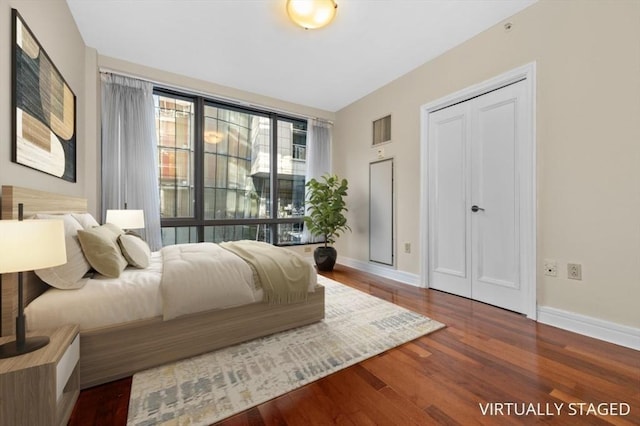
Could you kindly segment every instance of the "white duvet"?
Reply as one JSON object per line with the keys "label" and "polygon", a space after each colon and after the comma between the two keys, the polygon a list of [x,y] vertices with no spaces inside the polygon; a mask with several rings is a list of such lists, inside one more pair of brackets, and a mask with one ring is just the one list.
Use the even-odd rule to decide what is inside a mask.
{"label": "white duvet", "polygon": [[254,287],[253,273],[248,264],[239,257],[213,243],[203,243],[199,244],[181,244],[164,247],[162,250],[164,269],[160,287],[163,303],[163,319],[168,320],[186,314],[212,309],[217,309],[253,303],[262,300],[262,292]]}
{"label": "white duvet", "polygon": [[[81,331],[133,321],[158,317],[169,319],[188,314],[213,309],[219,309],[262,301],[263,291],[254,285],[252,270],[242,259],[212,243],[168,246],[152,254],[150,267],[144,269],[126,268],[118,279],[103,277],[97,274],[83,288],[75,290],[62,290],[51,288],[29,304],[25,310],[28,329],[48,329],[71,323],[79,324]],[[308,290],[314,292],[317,276],[314,267],[309,263],[312,272]],[[163,263],[188,264],[187,268],[163,268]]]}

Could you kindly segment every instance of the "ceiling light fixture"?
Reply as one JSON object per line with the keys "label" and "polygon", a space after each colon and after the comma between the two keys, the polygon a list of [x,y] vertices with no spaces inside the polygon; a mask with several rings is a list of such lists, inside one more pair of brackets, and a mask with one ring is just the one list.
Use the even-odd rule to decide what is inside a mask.
{"label": "ceiling light fixture", "polygon": [[306,29],[316,29],[321,28],[329,24],[335,17],[338,5],[334,0],[287,0],[286,7],[287,12],[291,20],[298,25]]}

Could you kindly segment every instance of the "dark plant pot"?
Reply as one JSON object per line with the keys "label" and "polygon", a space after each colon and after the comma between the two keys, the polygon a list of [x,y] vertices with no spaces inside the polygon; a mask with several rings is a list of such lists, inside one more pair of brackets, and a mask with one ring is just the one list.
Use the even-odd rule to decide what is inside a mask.
{"label": "dark plant pot", "polygon": [[330,246],[326,247],[322,246],[323,247],[317,247],[314,251],[314,258],[318,271],[329,271],[333,270],[337,257],[337,252],[334,248]]}

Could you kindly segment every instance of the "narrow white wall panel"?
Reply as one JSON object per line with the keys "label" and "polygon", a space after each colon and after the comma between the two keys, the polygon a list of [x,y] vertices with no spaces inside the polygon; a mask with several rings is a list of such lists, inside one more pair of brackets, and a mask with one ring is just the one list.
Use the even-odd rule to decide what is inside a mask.
{"label": "narrow white wall panel", "polygon": [[376,262],[388,265],[393,265],[394,261],[393,256],[394,252],[393,217],[393,159],[370,163],[370,200],[369,205],[370,227],[369,233],[370,237],[369,245],[370,261]]}

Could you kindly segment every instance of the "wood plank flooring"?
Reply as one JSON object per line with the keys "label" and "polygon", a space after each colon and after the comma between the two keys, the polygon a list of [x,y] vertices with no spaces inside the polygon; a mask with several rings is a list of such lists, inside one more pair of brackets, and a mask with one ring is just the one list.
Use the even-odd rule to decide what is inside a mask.
{"label": "wood plank flooring", "polygon": [[[350,286],[418,312],[444,323],[447,327],[334,374],[221,422],[222,426],[259,425],[473,425],[516,425],[541,423],[559,425],[640,425],[640,352],[533,322],[520,315],[438,291],[419,289],[338,265],[334,271],[323,275]],[[130,378],[82,391],[68,425],[74,426],[101,425],[110,426],[125,425],[131,382]],[[603,408],[625,408],[628,403],[629,415],[606,415]],[[495,415],[482,415],[482,409],[494,408]],[[586,411],[603,403],[598,412]],[[529,413],[519,417],[515,411]]]}

